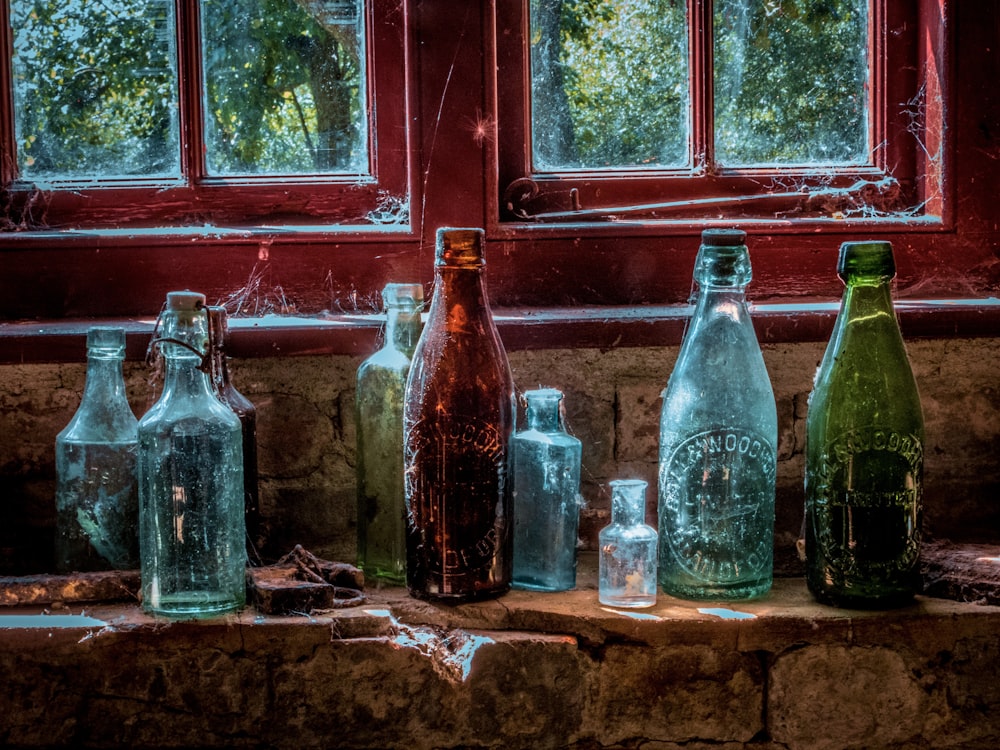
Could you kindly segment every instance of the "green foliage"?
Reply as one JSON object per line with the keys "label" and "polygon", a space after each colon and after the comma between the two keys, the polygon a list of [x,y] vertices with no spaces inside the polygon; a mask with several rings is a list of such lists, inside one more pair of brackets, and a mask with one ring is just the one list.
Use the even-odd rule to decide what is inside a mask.
{"label": "green foliage", "polygon": [[[19,167],[24,179],[40,179],[180,175],[180,117],[174,0],[10,0],[14,45],[15,116]],[[366,169],[362,41],[356,13],[337,18],[327,9],[338,4],[319,0],[205,0],[201,3],[206,156],[210,174],[308,173]]]}
{"label": "green foliage", "polygon": [[[688,65],[686,3],[676,0],[531,0],[534,151],[536,169],[688,166],[696,156],[690,153]],[[721,165],[859,163],[867,158],[867,0],[715,0],[713,22],[715,159]]]}

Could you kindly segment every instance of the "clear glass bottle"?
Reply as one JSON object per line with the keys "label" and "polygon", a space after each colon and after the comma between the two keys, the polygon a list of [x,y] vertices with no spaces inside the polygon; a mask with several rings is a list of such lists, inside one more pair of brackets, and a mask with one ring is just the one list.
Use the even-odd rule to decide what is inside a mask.
{"label": "clear glass bottle", "polygon": [[211,348],[211,380],[217,397],[235,413],[241,423],[244,485],[244,511],[247,539],[247,549],[249,560],[255,564],[260,564],[259,551],[263,543],[259,502],[256,420],[257,415],[255,406],[249,399],[237,390],[231,380],[228,364],[229,329],[227,310],[221,306],[206,306]]}
{"label": "clear glass bottle", "polygon": [[653,606],[656,602],[657,566],[657,531],[645,523],[645,494],[647,483],[641,480],[614,480],[609,483],[612,491],[611,506],[611,523],[599,532],[599,603],[614,607],[637,608]]}
{"label": "clear glass bottle", "polygon": [[404,462],[407,515],[407,587],[414,597],[457,602],[501,595],[511,587],[512,560],[511,485],[509,475],[509,450],[515,423],[514,389],[510,368],[489,307],[484,280],[483,231],[478,229],[439,229],[437,235],[434,289],[428,316],[413,357],[405,394],[404,419]]}
{"label": "clear glass bottle", "polygon": [[245,602],[245,569],[246,563],[242,431],[238,416],[216,397],[209,377],[208,352],[208,328],[203,295],[191,292],[170,292],[162,317],[157,345],[165,363],[164,389],[159,399],[139,422],[139,451],[138,455],[142,605],[150,613],[176,618],[206,617],[238,610]]}
{"label": "clear glass bottle", "polygon": [[363,362],[357,371],[355,409],[357,450],[358,564],[366,576],[404,585],[406,576],[406,517],[403,478],[403,406],[406,382],[411,360],[422,329],[423,287],[414,283],[389,283],[382,291],[386,317],[383,346]]}
{"label": "clear glass bottle", "polygon": [[747,308],[744,290],[752,278],[749,257],[743,231],[705,230],[693,273],[699,288],[695,309],[663,397],[660,427],[659,478],[660,585],[666,594],[697,600],[731,600],[757,597],[767,592],[772,585],[777,428],[776,407],[771,384]]}
{"label": "clear glass bottle", "polygon": [[98,326],[89,329],[87,335],[87,370],[85,386],[79,407],[67,426],[57,435],[55,447],[56,473],[56,527],[55,564],[59,572],[117,569],[134,569],[138,567],[138,498],[136,468],[137,440],[137,421],[127,401],[122,369],[125,352],[125,331],[120,328]]}
{"label": "clear glass bottle", "polygon": [[919,395],[892,304],[890,284],[896,273],[890,242],[845,242],[840,249],[838,273],[847,286],[832,335],[816,376],[809,403],[806,428],[805,529],[807,584],[818,600],[838,606],[869,608],[891,607],[909,602],[920,583],[918,564],[921,530],[924,425]]}
{"label": "clear glass bottle", "polygon": [[513,587],[522,589],[544,591],[559,591],[571,589],[576,585],[576,555],[580,500],[579,489],[582,447],[579,440],[567,434],[564,427],[561,408],[563,395],[558,389],[527,390],[524,395],[527,405],[527,429],[515,433],[512,444],[514,527],[513,556]]}

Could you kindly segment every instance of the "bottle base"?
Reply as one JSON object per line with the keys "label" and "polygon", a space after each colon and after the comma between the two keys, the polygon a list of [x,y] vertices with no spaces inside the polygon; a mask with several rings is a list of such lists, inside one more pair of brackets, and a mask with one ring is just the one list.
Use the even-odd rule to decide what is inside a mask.
{"label": "bottle base", "polygon": [[241,597],[225,596],[215,592],[199,592],[195,591],[160,596],[155,606],[144,601],[143,609],[150,614],[171,619],[198,619],[209,618],[237,612],[245,606],[245,600]]}
{"label": "bottle base", "polygon": [[635,609],[652,607],[656,604],[656,600],[655,596],[612,597],[603,597],[599,595],[598,602],[603,605],[615,608]]}
{"label": "bottle base", "polygon": [[572,590],[575,586],[575,582],[563,583],[556,583],[544,582],[537,579],[523,579],[519,580],[515,578],[512,584],[512,588],[519,590],[546,592],[556,592]]}
{"label": "bottle base", "polygon": [[408,592],[411,597],[425,601],[444,604],[458,604],[495,599],[507,593],[512,587],[508,584],[499,588],[463,593],[444,593],[430,592],[419,589],[408,587]]}
{"label": "bottle base", "polygon": [[690,585],[672,582],[667,583],[661,582],[660,587],[664,593],[677,598],[700,601],[740,601],[754,599],[764,596],[770,591],[773,580],[769,579],[731,584],[712,584]]}
{"label": "bottle base", "polygon": [[843,609],[868,610],[882,610],[903,608],[914,604],[914,591],[903,591],[877,595],[860,595],[819,590],[809,587],[812,594],[817,601],[822,604]]}

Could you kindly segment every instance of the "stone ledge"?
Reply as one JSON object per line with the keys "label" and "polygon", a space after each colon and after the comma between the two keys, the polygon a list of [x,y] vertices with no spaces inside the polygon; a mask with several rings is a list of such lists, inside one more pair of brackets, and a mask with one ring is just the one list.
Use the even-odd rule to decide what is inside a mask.
{"label": "stone ledge", "polygon": [[921,597],[910,607],[888,612],[841,611],[814,603],[800,579],[779,579],[767,598],[728,606],[698,604],[662,596],[655,608],[629,612],[597,604],[592,565],[585,559],[578,590],[549,595],[515,591],[496,601],[446,607],[413,600],[399,587],[372,591],[365,607],[299,617],[262,617],[251,611],[211,621],[166,622],[145,615],[134,605],[102,605],[69,611],[3,610],[0,618],[0,743],[14,747],[91,746],[310,748],[558,748],[715,746],[769,748],[995,748],[1000,746],[1000,608]]}

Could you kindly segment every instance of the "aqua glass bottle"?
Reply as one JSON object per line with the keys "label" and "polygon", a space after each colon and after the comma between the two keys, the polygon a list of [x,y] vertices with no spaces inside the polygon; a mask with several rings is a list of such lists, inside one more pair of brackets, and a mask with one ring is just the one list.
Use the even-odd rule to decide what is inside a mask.
{"label": "aqua glass bottle", "polygon": [[208,328],[203,295],[191,292],[169,292],[156,343],[165,363],[164,392],[139,423],[139,472],[141,583],[143,608],[152,613],[174,618],[208,617],[238,610],[244,605],[246,554],[245,540],[242,429],[237,415],[216,397],[208,374]]}
{"label": "aqua glass bottle", "polygon": [[564,395],[557,389],[538,389],[525,392],[527,407],[527,429],[515,433],[512,443],[514,527],[513,558],[513,587],[522,589],[544,591],[561,591],[573,588],[576,583],[576,554],[580,501],[579,489],[582,447],[579,440],[567,434],[563,425],[561,404]]}
{"label": "aqua glass bottle", "polygon": [[776,408],[772,388],[747,307],[744,291],[752,276],[744,231],[723,229],[704,231],[693,274],[699,289],[695,308],[663,398],[660,427],[659,478],[660,585],[666,594],[697,600],[731,600],[751,598],[767,593],[772,583],[777,427]]}
{"label": "aqua glass bottle", "polygon": [[641,480],[614,480],[609,483],[612,491],[611,506],[611,523],[599,532],[599,602],[609,606],[627,608],[652,607],[656,603],[657,565],[657,531],[645,523],[645,494],[647,483]]}
{"label": "aqua glass bottle", "polygon": [[231,379],[228,361],[229,331],[227,310],[221,306],[206,306],[211,348],[211,381],[217,397],[235,413],[241,422],[244,484],[244,510],[247,539],[247,550],[250,561],[254,564],[260,564],[260,549],[263,543],[259,497],[256,421],[257,414],[255,405],[236,388]]}
{"label": "aqua glass bottle", "polygon": [[805,520],[806,577],[810,590],[822,602],[844,607],[881,608],[909,603],[920,584],[918,561],[920,550],[924,427],[920,399],[892,304],[890,284],[896,272],[890,242],[845,242],[840,249],[838,272],[846,287],[831,339],[817,373],[809,402],[806,427]]}
{"label": "aqua glass bottle", "polygon": [[382,296],[386,317],[383,346],[363,362],[357,371],[355,408],[357,449],[358,565],[367,576],[402,585],[406,577],[406,518],[403,476],[403,407],[406,382],[412,356],[421,332],[421,312],[423,308],[423,287],[415,283],[390,283],[383,288]]}
{"label": "aqua glass bottle", "polygon": [[87,334],[87,374],[81,402],[74,416],[56,438],[56,534],[55,555],[56,569],[61,572],[138,568],[138,496],[136,471],[137,421],[128,403],[122,371],[125,349],[125,330],[112,327],[91,327]]}

